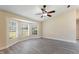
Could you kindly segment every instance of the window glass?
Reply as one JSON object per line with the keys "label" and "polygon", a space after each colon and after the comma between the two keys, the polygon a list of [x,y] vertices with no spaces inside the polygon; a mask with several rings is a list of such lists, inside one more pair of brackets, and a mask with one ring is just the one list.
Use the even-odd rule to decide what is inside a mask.
{"label": "window glass", "polygon": [[28,36],[28,24],[23,22],[21,24],[21,36],[24,37]]}
{"label": "window glass", "polygon": [[32,35],[37,35],[37,25],[33,24],[32,25]]}
{"label": "window glass", "polygon": [[18,37],[18,25],[16,20],[10,20],[9,23],[9,39],[14,39]]}

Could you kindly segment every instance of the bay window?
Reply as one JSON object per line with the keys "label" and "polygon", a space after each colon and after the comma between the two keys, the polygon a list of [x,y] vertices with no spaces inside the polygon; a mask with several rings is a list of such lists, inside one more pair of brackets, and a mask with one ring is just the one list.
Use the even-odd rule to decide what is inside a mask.
{"label": "bay window", "polygon": [[[38,33],[37,34],[38,29],[37,31],[37,27],[36,23],[33,23],[29,21],[23,20],[22,20],[13,19],[9,20],[8,30],[9,34],[9,39],[13,39],[24,38],[31,35],[37,35]],[[32,34],[29,34],[30,33]]]}

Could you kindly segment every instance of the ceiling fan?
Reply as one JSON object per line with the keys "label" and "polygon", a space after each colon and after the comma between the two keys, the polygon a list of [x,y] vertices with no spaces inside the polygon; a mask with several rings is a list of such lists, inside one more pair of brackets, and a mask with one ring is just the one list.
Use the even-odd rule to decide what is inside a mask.
{"label": "ceiling fan", "polygon": [[44,5],[43,6],[41,9],[42,13],[38,13],[37,15],[41,15],[41,18],[48,16],[48,17],[52,17],[52,13],[55,13],[55,10],[49,11],[46,10],[46,7],[48,6]]}
{"label": "ceiling fan", "polygon": [[[35,15],[41,15],[41,18],[48,16],[48,17],[52,17],[52,13],[53,13],[57,12],[55,10],[49,11],[46,10],[46,7],[48,6],[44,5],[43,6],[41,9],[42,13],[38,13]],[[70,8],[70,5],[67,5],[67,8]]]}

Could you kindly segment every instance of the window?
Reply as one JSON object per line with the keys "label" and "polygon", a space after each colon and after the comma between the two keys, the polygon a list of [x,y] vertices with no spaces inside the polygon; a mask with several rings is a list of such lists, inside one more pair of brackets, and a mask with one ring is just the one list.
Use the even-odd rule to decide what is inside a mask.
{"label": "window", "polygon": [[9,35],[9,39],[15,39],[20,38],[24,38],[31,35],[37,35],[38,34],[37,31],[37,24],[36,23],[24,20],[19,19],[21,20],[16,19],[12,19],[10,20],[9,21],[8,27],[9,29],[8,28]]}
{"label": "window", "polygon": [[21,36],[23,37],[27,37],[29,33],[28,30],[28,23],[22,22],[21,25]]}
{"label": "window", "polygon": [[32,25],[32,35],[37,35],[37,25],[33,24]]}
{"label": "window", "polygon": [[18,37],[18,25],[16,20],[10,20],[9,23],[9,39],[14,39]]}

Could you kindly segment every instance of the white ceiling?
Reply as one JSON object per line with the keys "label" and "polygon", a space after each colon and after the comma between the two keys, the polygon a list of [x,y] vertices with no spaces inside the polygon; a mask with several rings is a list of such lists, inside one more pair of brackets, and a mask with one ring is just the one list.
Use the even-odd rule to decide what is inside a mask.
{"label": "white ceiling", "polygon": [[47,9],[48,11],[55,10],[56,11],[53,15],[52,13],[52,17],[49,17],[41,18],[41,15],[36,15],[37,13],[41,13],[41,11],[42,5],[0,5],[0,10],[3,10],[14,13],[22,16],[27,17],[34,20],[41,21],[46,20],[44,19],[49,19],[56,16],[61,13],[73,8],[73,6],[72,6],[69,8],[67,8],[67,5],[47,5]]}

